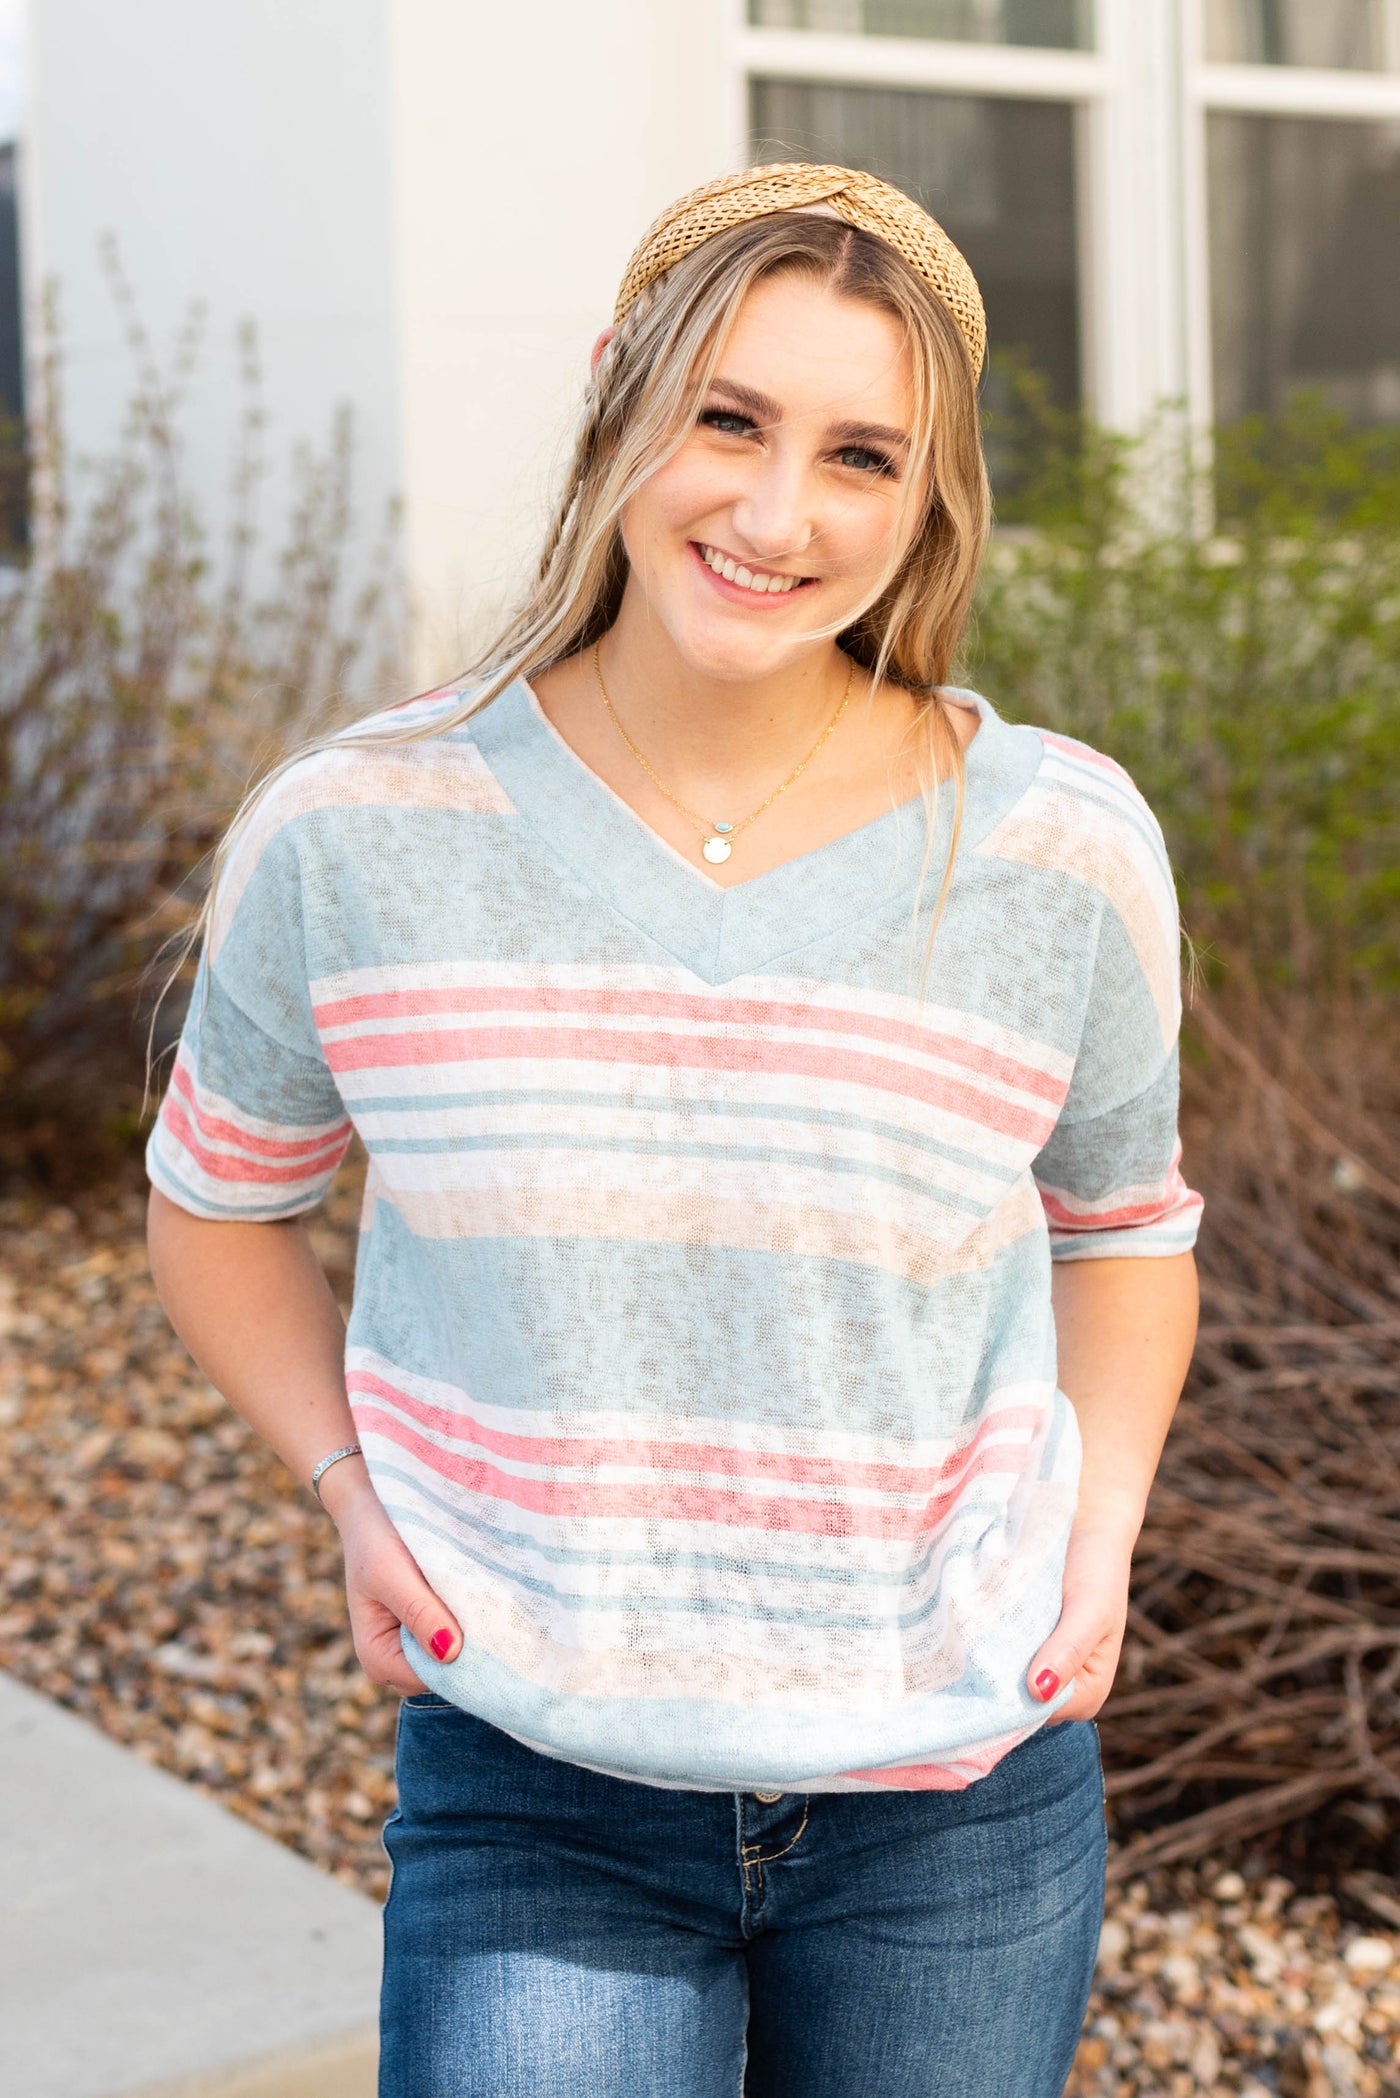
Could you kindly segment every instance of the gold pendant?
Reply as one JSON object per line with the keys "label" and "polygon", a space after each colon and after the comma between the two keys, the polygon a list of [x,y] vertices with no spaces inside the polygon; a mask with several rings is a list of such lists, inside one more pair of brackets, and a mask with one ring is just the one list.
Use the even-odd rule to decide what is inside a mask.
{"label": "gold pendant", "polygon": [[716,834],[703,840],[701,849],[703,858],[709,863],[719,864],[728,860],[732,851],[731,841],[725,837]]}

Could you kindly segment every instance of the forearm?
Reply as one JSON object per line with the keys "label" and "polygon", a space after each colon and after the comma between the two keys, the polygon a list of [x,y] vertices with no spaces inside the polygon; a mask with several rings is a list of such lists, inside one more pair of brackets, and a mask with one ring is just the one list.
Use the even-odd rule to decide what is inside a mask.
{"label": "forearm", "polygon": [[1120,1258],[1059,1263],[1051,1282],[1058,1341],[1060,1385],[1074,1405],[1084,1446],[1077,1527],[1119,1535],[1130,1549],[1141,1525],[1152,1480],[1190,1362],[1196,1331],[1198,1296],[1194,1257],[1187,1254],[1165,1258]]}
{"label": "forearm", "polygon": [[[200,1220],[153,1191],[147,1224],[150,1259],[158,1294],[175,1330],[210,1381],[304,1483],[321,1457],[357,1440],[344,1382],[344,1323],[304,1228],[299,1222],[241,1223]],[[430,1586],[380,1504],[362,1457],[337,1462],[325,1475],[321,1494],[345,1545],[348,1604],[357,1653],[371,1679],[409,1695],[425,1687],[402,1656],[401,1629],[405,1625],[440,1662],[460,1652],[460,1628]]]}
{"label": "forearm", "polygon": [[[321,1456],[356,1439],[344,1381],[344,1323],[303,1225],[297,1220],[249,1223],[204,1221],[153,1191],[148,1215],[148,1243],[155,1286],[172,1325],[205,1376],[304,1483]],[[358,1463],[335,1466],[334,1473],[364,1475]],[[349,1477],[336,1480],[336,1498],[351,1488]],[[329,1505],[333,1473],[325,1475]]]}
{"label": "forearm", "polygon": [[1193,1256],[1097,1259],[1058,1264],[1052,1286],[1058,1341],[1060,1385],[1074,1404],[1084,1450],[1078,1506],[1066,1553],[1060,1619],[1029,1665],[1027,1684],[1036,1698],[1048,1703],[1072,1677],[1075,1688],[1052,1722],[1090,1719],[1100,1710],[1114,1679],[1126,1621],[1131,1557],[1163,1445],[1190,1361],[1197,1320],[1197,1286]]}

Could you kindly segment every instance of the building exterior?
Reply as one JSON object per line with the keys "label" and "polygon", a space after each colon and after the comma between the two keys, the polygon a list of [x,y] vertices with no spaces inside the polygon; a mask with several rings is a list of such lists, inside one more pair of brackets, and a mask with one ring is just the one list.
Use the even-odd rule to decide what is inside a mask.
{"label": "building exterior", "polygon": [[29,312],[50,278],[61,292],[71,439],[76,451],[110,448],[132,379],[122,320],[98,256],[100,236],[113,233],[138,307],[157,342],[170,341],[192,300],[207,305],[207,345],[184,410],[191,487],[217,528],[235,417],[233,329],[244,315],[258,323],[273,458],[325,437],[334,403],[354,405],[366,532],[392,496],[403,504],[403,554],[418,609],[423,674],[450,669],[520,578],[569,429],[585,359],[634,238],[665,200],[710,174],[753,158],[837,158],[873,168],[923,197],[967,252],[986,289],[993,342],[1040,367],[1058,396],[1130,429],[1163,400],[1182,400],[1200,423],[1278,405],[1296,386],[1321,386],[1358,420],[1400,420],[1400,0],[590,0],[532,0],[494,9],[461,0],[210,0],[31,0],[29,111],[23,150],[23,250]]}

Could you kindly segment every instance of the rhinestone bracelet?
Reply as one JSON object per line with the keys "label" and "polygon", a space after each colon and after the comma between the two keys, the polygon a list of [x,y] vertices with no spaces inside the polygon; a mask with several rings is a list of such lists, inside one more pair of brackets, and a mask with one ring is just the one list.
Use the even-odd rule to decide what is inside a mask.
{"label": "rhinestone bracelet", "polygon": [[309,1484],[318,1501],[322,1501],[319,1482],[323,1474],[333,1465],[341,1460],[357,1454],[362,1454],[361,1446],[357,1443],[339,1448],[322,1458],[312,1472]]}

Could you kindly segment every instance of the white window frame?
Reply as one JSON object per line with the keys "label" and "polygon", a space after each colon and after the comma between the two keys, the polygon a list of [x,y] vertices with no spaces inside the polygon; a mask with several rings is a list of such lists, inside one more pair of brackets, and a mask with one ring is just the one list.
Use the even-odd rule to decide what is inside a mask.
{"label": "white window frame", "polygon": [[1362,120],[1400,121],[1400,0],[1386,0],[1387,73],[1213,63],[1204,58],[1204,0],[1095,0],[1095,48],[1089,52],[749,27],[745,0],[731,0],[734,164],[748,158],[748,85],[753,78],[912,89],[1065,102],[1075,110],[1083,397],[1090,410],[1108,427],[1135,430],[1165,403],[1180,402],[1195,428],[1209,428],[1213,406],[1206,157],[1206,114],[1218,109]]}

